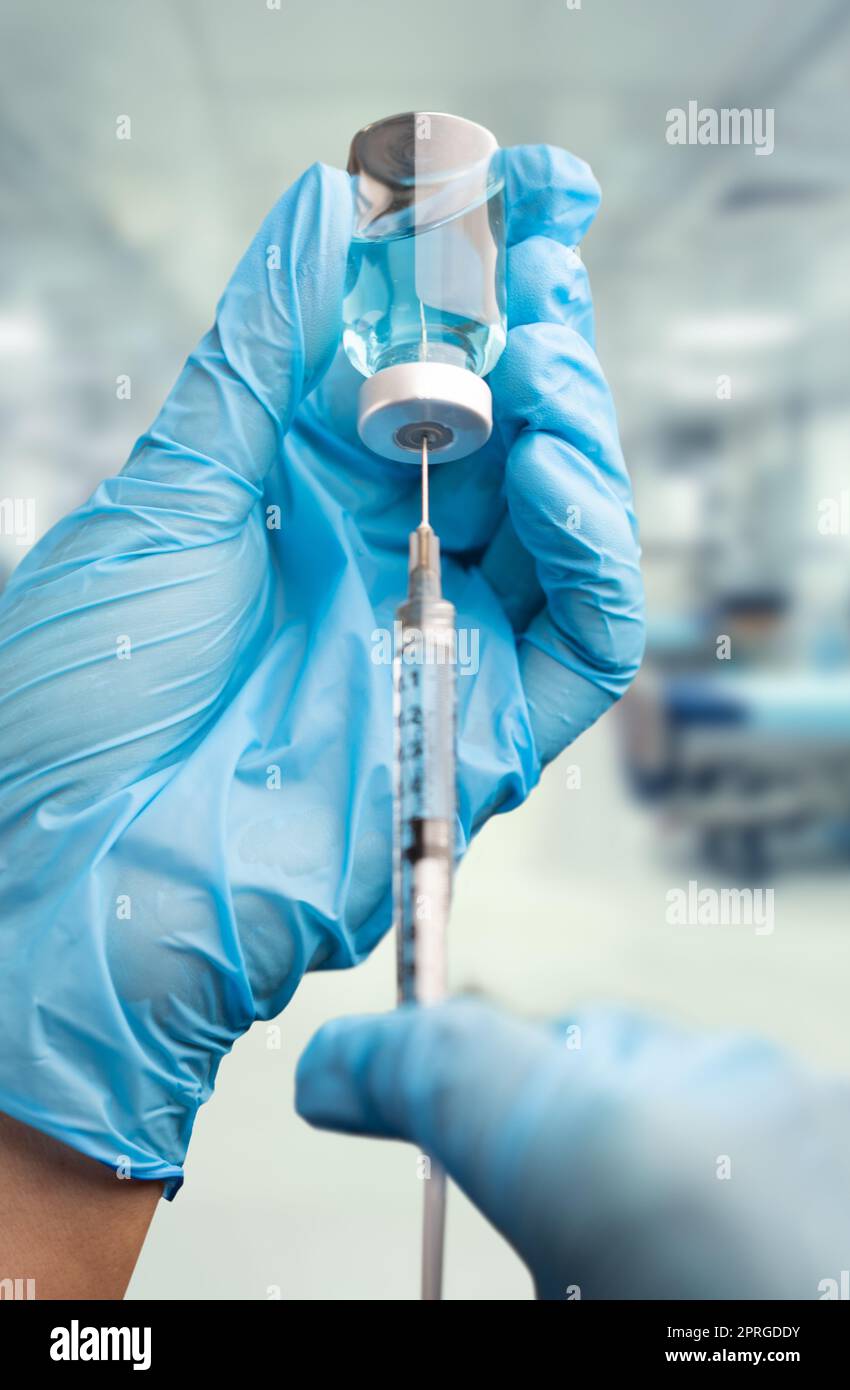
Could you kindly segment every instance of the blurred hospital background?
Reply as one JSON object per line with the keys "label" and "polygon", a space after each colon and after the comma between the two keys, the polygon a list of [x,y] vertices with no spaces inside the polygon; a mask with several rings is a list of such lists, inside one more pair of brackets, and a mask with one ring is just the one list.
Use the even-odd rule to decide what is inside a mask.
{"label": "blurred hospital background", "polygon": [[[599,352],[615,392],[641,520],[650,615],[647,666],[626,702],[555,764],[525,809],[486,828],[460,873],[452,936],[452,980],[532,1015],[573,1014],[594,1001],[619,1002],[702,1026],[741,1028],[772,1036],[823,1065],[850,1070],[850,277],[848,164],[850,11],[845,1],[701,0],[463,0],[282,0],[75,0],[5,0],[1,46],[0,149],[3,196],[0,307],[0,499],[33,499],[36,536],[121,465],[207,323],[231,268],[279,192],[314,158],[344,165],[351,133],[369,120],[407,108],[450,110],[487,124],[504,144],[552,141],[589,159],[605,191],[601,214],[583,249],[596,292]],[[385,1008],[393,1002],[393,951],[388,940],[360,971],[310,977],[281,1021],[280,1042],[259,1024],[222,1067],[217,1093],[198,1121],[183,1193],[159,1211],[130,1295],[160,1298],[398,1299],[416,1297],[421,1188],[410,1149],[312,1133],[291,1113],[293,1063],[317,1024],[332,1014]],[[446,1296],[467,1299],[530,1298],[531,1284],[515,1257],[455,1190],[450,1199]],[[665,114],[694,100],[702,107],[775,109],[775,152],[766,158],[747,146],[671,146]],[[773,889],[775,927],[670,923],[668,893],[689,887]],[[24,554],[6,510],[0,540],[0,579]],[[119,117],[130,116],[132,140],[115,138]],[[119,400],[115,381],[126,374],[133,394]]]}

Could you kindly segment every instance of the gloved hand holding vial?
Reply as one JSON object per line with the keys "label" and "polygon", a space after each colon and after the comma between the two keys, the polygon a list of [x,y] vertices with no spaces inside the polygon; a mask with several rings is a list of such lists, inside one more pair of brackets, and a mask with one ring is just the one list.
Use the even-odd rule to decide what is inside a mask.
{"label": "gloved hand holding vial", "polygon": [[[2,1234],[14,1246],[17,1212],[42,1209],[45,1190],[60,1209],[43,1228],[41,1289],[108,1297],[125,1282],[144,1228],[120,1212],[178,1190],[197,1108],[212,1094],[219,1063],[252,1022],[279,1014],[307,970],[347,968],[369,955],[392,922],[393,668],[376,653],[408,591],[409,535],[416,534],[413,585],[434,585],[439,535],[441,587],[459,633],[475,634],[474,663],[450,667],[435,699],[440,750],[456,684],[456,779],[444,750],[435,756],[448,800],[433,817],[406,800],[404,873],[432,877],[434,901],[447,902],[452,868],[485,820],[522,803],[550,761],[628,688],[643,651],[643,607],[634,514],[611,398],[592,349],[592,313],[586,272],[574,249],[595,214],[599,189],[584,163],[549,146],[497,151],[481,127],[461,122],[456,165],[444,165],[443,118],[432,117],[430,182],[415,181],[413,201],[375,165],[373,215],[365,212],[360,175],[314,165],[273,207],[223,293],[212,327],[193,352],[154,424],[138,440],[125,467],[43,537],[18,566],[0,602],[0,765],[4,787],[0,815],[0,1108],[12,1126],[78,1152],[98,1215],[71,1197],[64,1165],[23,1138],[27,1161],[6,1172],[0,1134],[0,1192],[15,1191]],[[96,1165],[127,1262],[104,1260]],[[67,1218],[75,1260],[55,1259],[53,1233]],[[423,444],[429,464],[429,532],[421,529]],[[368,163],[367,139],[357,137],[352,158]],[[567,525],[570,507],[583,515],[580,532]]]}

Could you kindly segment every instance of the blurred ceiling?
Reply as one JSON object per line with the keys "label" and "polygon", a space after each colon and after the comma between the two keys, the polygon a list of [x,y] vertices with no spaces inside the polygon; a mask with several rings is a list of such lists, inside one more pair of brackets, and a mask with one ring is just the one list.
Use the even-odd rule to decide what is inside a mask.
{"label": "blurred ceiling", "polygon": [[[3,287],[0,293],[0,410],[15,422],[0,467],[57,470],[47,509],[59,513],[101,474],[115,469],[172,380],[186,351],[205,326],[230,268],[277,194],[314,158],[343,165],[351,132],[366,121],[402,108],[451,109],[489,124],[504,144],[542,140],[565,145],[591,161],[604,189],[603,209],[586,245],[600,313],[600,344],[627,431],[713,399],[716,375],[735,372],[743,395],[770,408],[790,394],[821,405],[847,395],[850,278],[847,243],[850,9],[845,0],[747,0],[584,0],[579,10],[562,0],[369,0],[282,0],[280,11],[259,0],[81,0],[61,8],[50,0],[5,0],[2,22],[0,101]],[[706,106],[775,107],[777,151],[768,159],[749,148],[671,147],[665,139],[666,112],[693,99]],[[114,403],[114,378],[122,370],[134,376],[133,402]],[[132,141],[115,140],[116,117],[132,119]]]}

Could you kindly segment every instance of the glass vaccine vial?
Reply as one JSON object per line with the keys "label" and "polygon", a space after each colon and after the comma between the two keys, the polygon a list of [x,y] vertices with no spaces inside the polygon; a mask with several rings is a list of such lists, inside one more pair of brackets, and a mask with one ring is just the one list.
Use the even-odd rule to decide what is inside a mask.
{"label": "glass vaccine vial", "polygon": [[347,166],[355,181],[355,221],[349,256],[343,312],[343,343],[350,360],[366,379],[359,394],[358,430],[365,445],[385,457],[417,464],[425,438],[431,463],[463,457],[484,445],[492,429],[492,396],[482,377],[494,367],[506,342],[504,184],[497,141],[484,127],[455,116],[428,111],[397,115],[367,126],[354,136]]}

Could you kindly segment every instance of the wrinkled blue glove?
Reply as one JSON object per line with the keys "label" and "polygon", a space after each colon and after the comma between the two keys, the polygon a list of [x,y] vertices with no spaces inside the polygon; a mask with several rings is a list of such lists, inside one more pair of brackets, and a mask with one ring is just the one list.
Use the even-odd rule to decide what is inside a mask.
{"label": "wrinkled blue glove", "polygon": [[541,1298],[816,1299],[828,1296],[829,1281],[838,1281],[850,1255],[850,1085],[813,1076],[770,1044],[749,1038],[700,1035],[637,1016],[598,1011],[551,1030],[522,1023],[478,1002],[459,1000],[431,1008],[404,1007],[393,1014],[335,1020],[321,1028],[298,1063],[296,1108],[313,1125],[347,1132],[410,1140],[435,1157],[526,1262]]}
{"label": "wrinkled blue glove", "polygon": [[[193,353],[152,429],[138,441],[125,468],[39,542],[16,571],[0,607],[0,1109],[107,1163],[177,1187],[196,1108],[211,1092],[219,1060],[252,1021],[279,1013],[307,968],[348,966],[366,957],[390,923],[392,668],[373,659],[375,629],[391,630],[395,607],[406,591],[406,537],[417,521],[417,470],[371,456],[355,436],[355,401],[360,378],[339,350],[342,299],[352,218],[351,180],[339,171],[314,165],[273,209],[232,278],[210,330]],[[599,191],[585,164],[557,150],[533,147],[507,155],[509,343],[491,381],[498,427],[480,454],[433,471],[432,516],[443,543],[445,590],[457,607],[459,627],[479,632],[480,670],[459,682],[460,848],[491,813],[520,804],[548,761],[621,695],[638,667],[644,637],[634,519],[611,399],[589,343],[591,312],[586,275],[572,248],[595,214]]]}

